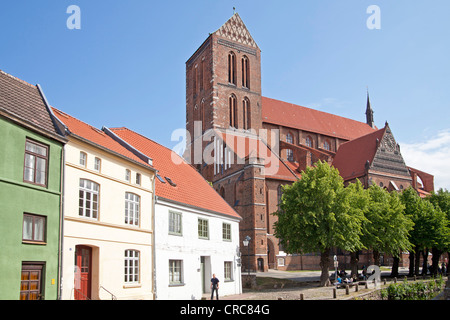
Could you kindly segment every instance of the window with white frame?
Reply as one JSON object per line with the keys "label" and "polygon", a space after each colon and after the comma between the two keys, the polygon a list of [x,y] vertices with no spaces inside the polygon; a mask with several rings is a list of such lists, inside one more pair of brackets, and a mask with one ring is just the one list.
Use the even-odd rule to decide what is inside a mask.
{"label": "window with white frame", "polygon": [[169,284],[174,285],[181,284],[183,283],[182,270],[182,260],[169,260]]}
{"label": "window with white frame", "polygon": [[140,173],[136,173],[136,179],[135,181],[137,185],[141,185],[141,175]]}
{"label": "window with white frame", "polygon": [[33,241],[40,242],[44,243],[45,241],[46,219],[46,217],[44,216],[37,215],[24,213],[23,218],[23,228],[22,241]]}
{"label": "window with white frame", "polygon": [[87,154],[84,152],[80,151],[80,156],[79,163],[81,166],[86,167],[87,161]]}
{"label": "window with white frame", "polygon": [[99,173],[101,169],[101,159],[97,157],[95,157],[94,164],[94,170],[98,171]]}
{"label": "window with white frame", "polygon": [[178,212],[169,211],[169,234],[176,235],[182,235],[182,214]]}
{"label": "window with white frame", "polygon": [[223,240],[230,241],[231,241],[231,224],[227,223],[223,223],[223,231],[222,229],[223,236]]}
{"label": "window with white frame", "polygon": [[128,284],[137,283],[139,283],[140,265],[140,252],[136,250],[125,250],[124,265],[124,282]]}
{"label": "window with white frame", "polygon": [[99,184],[89,180],[84,179],[80,179],[79,198],[79,216],[96,219],[98,218],[99,193]]}
{"label": "window with white frame", "polygon": [[128,169],[126,169],[125,174],[125,180],[128,182],[132,181],[131,180],[131,171]]}
{"label": "window with white frame", "polygon": [[42,145],[36,142],[27,139],[25,147],[24,176],[24,181],[42,186],[46,186],[47,182],[47,175],[48,153],[49,149],[48,146]]}
{"label": "window with white frame", "polygon": [[225,281],[229,281],[233,280],[232,275],[233,277],[232,270],[233,262],[229,261],[225,261],[224,264],[224,279]]}
{"label": "window with white frame", "polygon": [[199,218],[198,221],[198,237],[201,239],[209,239],[208,220]]}
{"label": "window with white frame", "polygon": [[139,226],[140,212],[140,197],[137,195],[132,193],[126,192],[125,195],[125,224]]}

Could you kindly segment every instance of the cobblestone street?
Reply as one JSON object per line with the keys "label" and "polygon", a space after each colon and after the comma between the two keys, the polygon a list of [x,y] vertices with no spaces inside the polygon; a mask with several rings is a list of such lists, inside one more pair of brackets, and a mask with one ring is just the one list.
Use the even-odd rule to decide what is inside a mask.
{"label": "cobblestone street", "polygon": [[[386,285],[383,284],[384,278],[390,274],[390,271],[382,271],[382,282],[377,284],[376,286],[372,283],[368,283],[368,288],[366,289],[364,284],[358,286],[358,292],[354,286],[349,288],[349,293],[347,296],[345,288],[340,288],[336,290],[336,298],[334,298],[333,293],[334,286],[324,287],[318,287],[319,283],[320,271],[285,272],[274,270],[268,272],[255,274],[258,277],[263,277],[293,280],[299,282],[298,287],[265,289],[258,290],[254,289],[244,289],[242,294],[238,295],[233,295],[220,297],[220,299],[225,300],[300,300],[303,293],[303,300],[334,300],[363,299],[378,290],[385,287],[394,282],[393,279],[387,278]],[[400,268],[399,273],[398,281],[402,281],[408,272],[408,268]]]}

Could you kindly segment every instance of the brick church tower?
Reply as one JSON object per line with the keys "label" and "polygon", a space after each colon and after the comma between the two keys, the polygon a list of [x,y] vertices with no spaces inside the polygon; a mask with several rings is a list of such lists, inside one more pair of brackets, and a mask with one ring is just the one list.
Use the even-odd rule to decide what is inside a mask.
{"label": "brick church tower", "polygon": [[[263,261],[267,252],[267,240],[265,198],[264,166],[257,157],[253,158],[248,154],[239,154],[223,141],[212,136],[226,132],[231,133],[237,144],[248,145],[249,141],[259,141],[257,135],[262,126],[261,101],[261,51],[253,39],[239,15],[235,13],[225,24],[207,38],[186,63],[186,128],[188,132],[187,143],[188,147],[185,156],[222,196],[243,218],[240,224],[240,238],[241,242],[248,235],[251,239],[249,248],[242,248],[244,270],[250,259],[250,270],[256,270],[259,266],[259,270],[267,269],[267,261]],[[211,144],[215,147],[207,154],[214,158],[214,164],[205,160],[204,152]],[[246,256],[249,250],[250,256]]]}
{"label": "brick church tower", "polygon": [[[184,156],[242,218],[239,235],[241,245],[246,236],[251,238],[248,248],[241,246],[243,270],[265,271],[269,269],[292,270],[319,269],[320,256],[313,253],[302,253],[290,254],[284,251],[275,235],[276,212],[282,196],[283,186],[291,184],[301,178],[302,171],[319,160],[325,161],[339,169],[341,175],[347,184],[358,179],[367,187],[373,182],[391,191],[399,191],[411,185],[424,197],[433,190],[433,176],[406,166],[387,123],[383,129],[376,129],[372,107],[367,93],[366,121],[362,122],[262,96],[261,87],[261,52],[239,15],[235,13],[227,22],[209,36],[186,62],[186,150]],[[335,250],[341,263],[349,259],[343,251]],[[360,256],[360,263],[369,263],[370,253]]]}

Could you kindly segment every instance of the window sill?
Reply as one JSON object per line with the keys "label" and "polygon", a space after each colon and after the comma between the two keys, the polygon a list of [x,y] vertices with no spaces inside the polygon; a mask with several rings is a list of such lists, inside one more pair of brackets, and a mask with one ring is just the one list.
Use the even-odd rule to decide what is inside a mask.
{"label": "window sill", "polygon": [[26,244],[39,245],[47,245],[47,243],[46,242],[38,241],[26,240],[22,240],[22,244]]}
{"label": "window sill", "polygon": [[137,288],[141,288],[142,286],[141,284],[137,283],[135,284],[124,284],[123,287],[125,289]]}
{"label": "window sill", "polygon": [[172,283],[174,284],[169,284],[169,287],[181,287],[186,285],[183,283]]}

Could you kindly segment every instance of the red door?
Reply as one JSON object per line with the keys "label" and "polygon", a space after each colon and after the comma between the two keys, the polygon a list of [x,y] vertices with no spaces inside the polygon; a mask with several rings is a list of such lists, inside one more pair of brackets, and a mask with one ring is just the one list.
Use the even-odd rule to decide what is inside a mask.
{"label": "red door", "polygon": [[74,294],[75,300],[86,300],[91,299],[91,257],[92,251],[90,247],[84,246],[76,246],[75,255],[75,292]]}

